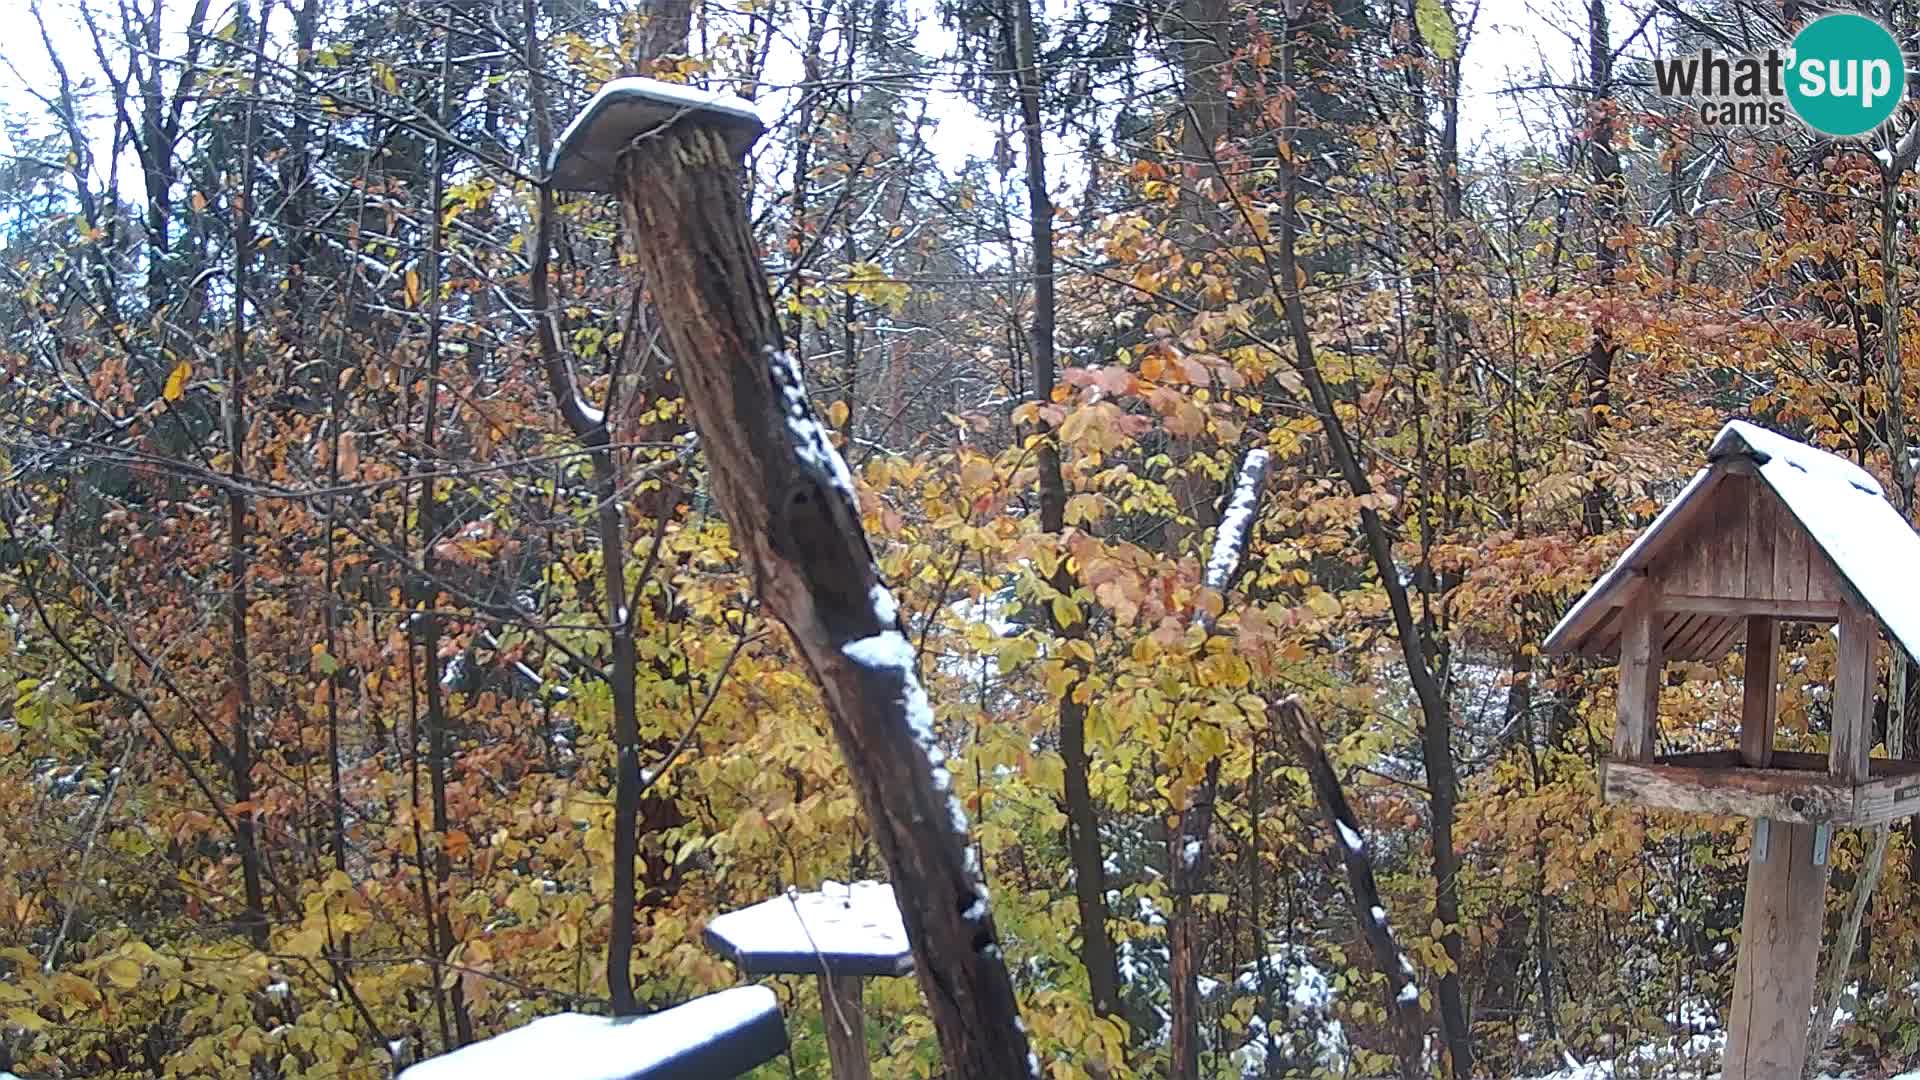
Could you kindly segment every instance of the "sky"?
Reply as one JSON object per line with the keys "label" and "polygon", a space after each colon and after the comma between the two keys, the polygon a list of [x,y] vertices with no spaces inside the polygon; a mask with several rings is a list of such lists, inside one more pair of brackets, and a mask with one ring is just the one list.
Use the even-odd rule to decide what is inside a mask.
{"label": "sky", "polygon": [[[1579,77],[1586,21],[1583,0],[1477,0],[1454,0],[1463,23],[1472,20],[1462,66],[1462,147],[1469,155],[1523,139],[1527,123],[1546,120],[1540,109],[1556,95],[1513,93],[1513,87],[1571,83]],[[928,140],[938,162],[949,174],[959,171],[969,158],[991,154],[996,129],[978,110],[951,89],[935,87],[929,91],[937,127]],[[50,86],[53,78],[39,38],[20,10],[16,34],[0,41],[0,107],[44,121],[44,112],[28,91],[27,85]],[[43,0],[49,11],[49,28],[56,48],[68,56],[76,77],[92,65],[90,44],[71,8],[75,0]],[[760,105],[771,117],[791,102],[791,94],[773,88],[799,81],[800,60],[791,43],[785,43],[771,55]],[[954,51],[954,38],[934,13],[934,0],[908,0],[906,10],[917,25],[916,46],[925,55],[942,58]],[[1615,2],[1615,35],[1626,32],[1638,21]],[[111,127],[103,117],[89,125],[97,141],[110,139]],[[139,183],[139,171],[122,164],[122,188]],[[1041,0],[1059,16],[1073,0]],[[5,132],[0,130],[0,153],[14,152]],[[1076,148],[1055,140],[1060,155],[1071,155]],[[1646,42],[1637,42],[1634,50],[1645,52]]]}

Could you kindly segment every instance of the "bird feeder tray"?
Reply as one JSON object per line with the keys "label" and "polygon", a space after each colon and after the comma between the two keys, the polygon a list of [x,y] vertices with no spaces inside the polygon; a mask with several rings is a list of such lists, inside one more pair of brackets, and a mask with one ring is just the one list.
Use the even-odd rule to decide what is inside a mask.
{"label": "bird feeder tray", "polygon": [[791,974],[864,977],[908,975],[913,971],[913,959],[891,884],[859,881],[846,886],[828,880],[820,890],[783,895],[713,918],[704,934],[709,946],[752,975]]}
{"label": "bird feeder tray", "polygon": [[1832,777],[1826,755],[1775,750],[1767,767],[1746,767],[1738,751],[1723,750],[1661,756],[1647,763],[1613,760],[1601,763],[1601,786],[1605,800],[1668,810],[1777,820],[1806,824],[1855,827],[1882,825],[1920,812],[1920,763],[1881,758],[1869,759],[1870,775],[1865,783],[1853,784]]}
{"label": "bird feeder tray", "polygon": [[636,140],[691,116],[719,128],[736,154],[741,156],[764,131],[764,124],[751,102],[730,94],[638,77],[614,79],[603,86],[565,129],[549,161],[549,182],[558,190],[605,192],[613,190],[617,158]]}
{"label": "bird feeder tray", "polygon": [[544,1080],[703,1080],[739,1076],[787,1051],[787,1036],[775,993],[767,987],[740,987],[701,997],[682,1005],[645,1016],[614,1018],[571,1013],[550,1016],[406,1069],[399,1080],[522,1080],[536,1075]]}

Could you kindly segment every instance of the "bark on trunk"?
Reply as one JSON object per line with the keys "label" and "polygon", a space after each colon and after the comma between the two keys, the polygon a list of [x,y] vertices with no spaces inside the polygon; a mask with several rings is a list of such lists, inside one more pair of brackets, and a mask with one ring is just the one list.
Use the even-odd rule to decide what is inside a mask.
{"label": "bark on trunk", "polygon": [[813,410],[785,342],[749,229],[737,160],[720,133],[686,120],[637,143],[619,159],[617,182],[640,260],[652,283],[720,506],[765,607],[788,627],[802,660],[823,692],[832,725],[891,876],[925,996],[951,1075],[962,1080],[1002,1080],[1035,1072],[987,900],[967,843],[965,814],[953,796],[928,705],[892,596],[880,582],[863,530],[851,476]]}
{"label": "bark on trunk", "polygon": [[[1622,178],[1620,159],[1613,147],[1612,53],[1606,0],[1589,0],[1589,63],[1594,92],[1589,106],[1591,131],[1588,141],[1594,209],[1596,290],[1604,295],[1612,290],[1620,257],[1613,241],[1623,235],[1623,223],[1619,209]],[[1583,374],[1585,399],[1580,417],[1580,435],[1595,450],[1605,429],[1610,399],[1610,385],[1618,344],[1604,319],[1594,320]],[[1605,532],[1606,493],[1592,486],[1583,497],[1583,523],[1588,536]]]}
{"label": "bark on trunk", "polygon": [[[268,948],[269,935],[262,881],[261,860],[254,829],[251,745],[254,713],[247,623],[249,604],[248,505],[245,497],[246,369],[247,326],[245,316],[252,237],[250,204],[255,162],[252,149],[256,130],[256,107],[250,100],[244,107],[240,188],[233,198],[234,280],[230,351],[226,373],[227,393],[224,412],[231,484],[226,498],[229,547],[229,696],[232,718],[229,764],[233,792],[236,845],[241,863],[245,904],[243,923],[256,950]],[[259,77],[260,61],[256,57],[254,77]]]}

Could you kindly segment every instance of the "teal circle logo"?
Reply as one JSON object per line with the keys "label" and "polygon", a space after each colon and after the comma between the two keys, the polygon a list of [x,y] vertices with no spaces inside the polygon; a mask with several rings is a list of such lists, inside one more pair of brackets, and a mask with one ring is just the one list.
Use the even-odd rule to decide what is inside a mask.
{"label": "teal circle logo", "polygon": [[1801,120],[1817,132],[1834,137],[1851,137],[1871,132],[1889,119],[1905,95],[1906,63],[1894,35],[1881,23],[1856,13],[1838,13],[1822,16],[1807,23],[1794,37],[1785,88],[1790,105]]}

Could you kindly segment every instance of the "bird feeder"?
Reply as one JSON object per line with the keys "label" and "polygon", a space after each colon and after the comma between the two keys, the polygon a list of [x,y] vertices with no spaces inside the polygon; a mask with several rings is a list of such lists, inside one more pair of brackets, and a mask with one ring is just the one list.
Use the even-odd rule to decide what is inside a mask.
{"label": "bird feeder", "polygon": [[730,94],[638,77],[610,80],[593,96],[563,132],[549,162],[549,181],[556,190],[613,192],[618,158],[634,141],[689,117],[720,132],[735,158],[742,157],[764,131],[764,124],[750,102]]}
{"label": "bird feeder", "polygon": [[872,1073],[866,1050],[862,980],[869,977],[898,977],[913,973],[913,959],[891,884],[859,881],[845,886],[828,880],[819,891],[789,893],[713,919],[705,932],[707,943],[750,975],[817,975],[834,1080],[870,1080]]}
{"label": "bird feeder", "polygon": [[699,998],[685,1004],[646,1016],[615,1018],[569,1013],[546,1017],[506,1033],[413,1066],[402,1073],[399,1080],[521,1080],[534,1075],[546,1080],[704,1080],[739,1076],[786,1051],[787,1037],[775,994],[766,987],[739,987]]}
{"label": "bird feeder", "polygon": [[[1601,791],[1608,802],[1754,819],[1741,943],[1723,1076],[1729,1080],[1797,1075],[1803,1062],[1823,925],[1827,855],[1834,827],[1879,825],[1920,812],[1920,764],[1870,757],[1876,654],[1882,630],[1910,655],[1920,654],[1920,608],[1908,602],[1911,575],[1920,565],[1920,540],[1869,474],[1841,458],[1741,421],[1727,423],[1710,446],[1708,463],[1546,638],[1546,653],[1618,659],[1617,716],[1611,755],[1601,763]],[[1659,694],[1667,661],[1715,661],[1744,641],[1744,688],[1738,748],[1656,756]],[[1834,625],[1839,635],[1827,755],[1776,750],[1776,673],[1782,622]]]}

